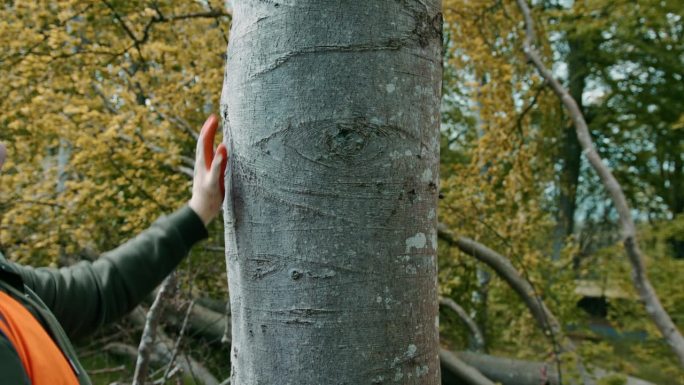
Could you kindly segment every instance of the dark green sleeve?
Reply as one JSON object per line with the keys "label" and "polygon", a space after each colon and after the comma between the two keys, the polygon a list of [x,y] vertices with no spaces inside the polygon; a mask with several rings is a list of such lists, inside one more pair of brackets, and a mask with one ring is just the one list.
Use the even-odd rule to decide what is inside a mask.
{"label": "dark green sleeve", "polygon": [[128,313],[170,273],[188,253],[191,247],[198,241],[207,237],[207,231],[201,220],[192,209],[186,206],[171,215],[161,218],[148,229],[121,246],[100,256],[95,262],[80,262],[73,266],[59,269],[45,268],[34,268],[15,265],[27,286],[37,293],[55,315],[70,338],[78,338],[91,333],[103,325],[119,318]]}
{"label": "dark green sleeve", "polygon": [[21,361],[16,351],[13,346],[0,331],[0,384],[7,385],[30,385],[30,381]]}

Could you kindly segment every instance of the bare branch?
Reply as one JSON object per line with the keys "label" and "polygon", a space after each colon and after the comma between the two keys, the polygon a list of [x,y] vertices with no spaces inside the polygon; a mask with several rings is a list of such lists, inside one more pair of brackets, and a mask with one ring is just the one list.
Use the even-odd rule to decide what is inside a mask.
{"label": "bare branch", "polygon": [[485,343],[483,335],[478,326],[475,322],[467,313],[462,307],[450,298],[440,297],[439,302],[440,304],[449,308],[455,312],[459,317],[466,325],[469,329],[475,343],[475,348],[474,346],[476,352],[483,352],[485,347]]}
{"label": "bare branch", "polygon": [[164,16],[157,8],[157,14],[148,20],[143,29],[142,37],[138,37],[128,25],[120,14],[116,10],[113,5],[106,0],[101,0],[111,12],[116,21],[120,24],[126,35],[132,40],[140,58],[144,60],[142,55],[141,46],[147,42],[149,38],[150,32],[154,24],[168,22],[172,22],[190,19],[201,18],[211,18],[215,19],[223,17],[232,18],[232,14],[228,12],[216,11],[202,12],[179,15],[175,15],[168,17]]}
{"label": "bare branch", "polygon": [[[206,385],[217,385],[220,383],[211,372],[199,362],[192,357],[183,353],[179,353],[179,357],[183,358],[178,360],[178,364],[185,373],[189,373],[198,379],[197,383],[202,383]],[[162,330],[157,330],[157,341],[151,347],[151,361],[162,365],[170,360],[172,353],[169,347],[173,345],[173,340],[166,335]],[[146,322],[146,318],[144,310],[138,306],[127,318],[141,328]],[[189,330],[193,330],[193,320],[191,315],[188,326]],[[109,344],[114,346],[120,348],[122,344]],[[196,310],[199,306],[195,305],[192,313],[194,314]]]}
{"label": "bare branch", "polygon": [[444,224],[438,224],[438,234],[441,239],[457,247],[465,253],[472,256],[491,267],[501,278],[505,280],[524,302],[543,331],[552,341],[554,345],[558,344],[561,351],[556,353],[556,358],[560,364],[559,353],[570,352],[576,354],[577,368],[585,384],[592,384],[593,382],[588,375],[580,357],[576,352],[576,347],[572,341],[564,336],[560,323],[544,303],[541,297],[535,294],[535,290],[530,283],[521,276],[507,258],[483,245],[473,240],[463,237],[458,237],[451,233]]}
{"label": "bare branch", "polygon": [[91,376],[95,375],[112,373],[124,371],[127,367],[124,365],[120,365],[120,366],[97,369],[88,371],[88,374]]}
{"label": "bare branch", "polygon": [[232,18],[232,13],[220,11],[221,10],[211,10],[213,11],[195,13],[180,15],[176,15],[165,18],[173,21],[182,20],[196,18],[216,18],[225,17]]}
{"label": "bare branch", "polygon": [[169,296],[176,283],[175,274],[172,274],[164,280],[156,297],[146,316],[143,331],[138,349],[138,355],[132,385],[143,385],[146,381],[151,349],[155,342],[158,324],[164,303]]}
{"label": "bare branch", "polygon": [[187,176],[191,179],[194,177],[194,170],[191,168],[183,166],[178,166],[177,171]]}
{"label": "bare branch", "polygon": [[465,363],[454,354],[441,348],[439,354],[441,366],[449,370],[465,381],[469,385],[494,385],[496,384],[486,377],[479,371],[475,368]]}
{"label": "bare branch", "polygon": [[173,377],[177,374],[182,373],[182,368],[177,365],[172,367],[174,368],[168,374],[165,374],[165,377],[159,379],[154,381],[153,385],[162,385],[169,379]]}
{"label": "bare branch", "polygon": [[[452,354],[465,363],[476,369],[486,377],[495,382],[505,385],[560,385],[559,377],[552,369],[548,363],[514,359],[475,353],[471,352],[455,352],[450,354]],[[618,376],[624,379],[623,385],[656,385],[652,383],[635,377],[622,375],[599,368],[592,368],[592,379],[599,380]],[[451,369],[442,359],[442,368],[446,371]],[[445,382],[444,385],[450,385]]]}
{"label": "bare branch", "polygon": [[183,336],[187,327],[188,321],[195,303],[193,299],[188,305],[184,319],[177,339],[170,359],[166,369],[162,377],[161,382],[162,385],[165,383],[170,376],[171,371],[174,366],[175,360],[177,356]]}
{"label": "bare branch", "polygon": [[[190,311],[190,315],[184,315],[172,308],[169,309],[168,316],[165,320],[171,325],[175,327],[182,326],[183,318],[187,316],[187,335],[192,338],[200,338],[209,343],[216,344],[220,343],[224,335],[224,324],[230,325],[230,317],[221,313],[200,305],[201,304],[196,302]],[[230,333],[230,326],[228,326],[228,333]],[[231,343],[229,338],[228,343]]]}
{"label": "bare branch", "polygon": [[[462,384],[460,378],[462,371],[477,376],[473,371],[462,366],[454,368],[454,362],[448,359],[454,354],[461,364],[465,364],[480,372],[486,378],[504,385],[538,385],[542,384],[555,385],[560,384],[558,375],[551,370],[550,364],[546,363],[518,360],[469,352],[461,352],[451,353],[441,348],[440,357],[442,371],[459,377],[459,381],[454,384]],[[230,317],[196,303],[192,310],[192,314],[188,321],[188,336],[211,341],[219,341],[224,333],[222,323],[230,324]],[[592,376],[598,379],[616,374],[599,368],[592,368]],[[655,385],[633,377],[626,376],[627,381],[624,385]],[[131,317],[134,323],[139,324],[143,323],[144,316],[139,309]],[[230,342],[230,327],[227,328],[228,342]],[[169,338],[160,333],[161,339]],[[449,382],[443,382],[444,385],[453,385]],[[172,318],[172,323],[176,322]],[[229,383],[227,379],[224,383]]]}
{"label": "bare branch", "polygon": [[648,278],[645,266],[645,257],[639,247],[636,230],[629,205],[620,184],[600,157],[594,145],[585,119],[577,103],[571,95],[544,64],[538,51],[534,45],[535,39],[534,24],[529,7],[526,0],[516,0],[525,21],[526,36],[523,42],[523,49],[526,56],[553,90],[568,111],[575,127],[578,139],[589,162],[599,176],[604,186],[610,195],[614,206],[618,213],[625,251],[632,267],[632,277],[633,283],[649,315],[678,358],[680,365],[684,368],[684,338],[663,306]]}
{"label": "bare branch", "polygon": [[534,295],[535,291],[528,281],[521,276],[507,258],[479,243],[468,238],[455,236],[444,224],[438,224],[438,234],[441,239],[452,245],[457,247],[465,253],[472,256],[491,267],[499,276],[507,282],[520,297],[530,310],[542,330],[547,334],[559,335],[562,331],[557,320],[546,307],[541,298]]}
{"label": "bare branch", "polygon": [[119,23],[126,34],[135,42],[139,42],[139,40],[127,24],[114,8],[112,4],[105,0],[101,0],[112,13],[114,17]]}

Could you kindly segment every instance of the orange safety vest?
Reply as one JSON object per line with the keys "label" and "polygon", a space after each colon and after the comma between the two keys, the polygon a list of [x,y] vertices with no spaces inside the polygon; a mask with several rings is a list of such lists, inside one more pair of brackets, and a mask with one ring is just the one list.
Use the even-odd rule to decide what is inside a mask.
{"label": "orange safety vest", "polygon": [[36,318],[20,303],[4,292],[0,290],[0,329],[15,349],[30,380],[32,385],[78,385],[79,383],[75,373],[64,354]]}

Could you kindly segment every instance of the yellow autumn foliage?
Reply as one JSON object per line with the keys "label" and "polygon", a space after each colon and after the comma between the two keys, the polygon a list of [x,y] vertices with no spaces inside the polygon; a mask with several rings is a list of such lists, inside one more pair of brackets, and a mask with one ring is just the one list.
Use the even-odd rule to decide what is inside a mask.
{"label": "yellow autumn foliage", "polygon": [[[9,158],[0,176],[0,249],[13,259],[35,265],[64,264],[114,247],[145,228],[160,215],[181,206],[189,198],[196,134],[208,114],[218,112],[230,20],[223,1],[17,0],[0,6],[0,140],[8,144]],[[524,28],[514,1],[443,0],[445,27],[448,38],[445,65],[445,98],[458,106],[445,108],[445,114],[457,114],[451,123],[445,121],[441,189],[439,219],[457,233],[479,241],[504,254],[535,287],[565,326],[579,320],[572,264],[576,244],[569,242],[559,261],[550,261],[550,235],[554,224],[547,191],[556,181],[554,144],[559,132],[568,122],[557,100],[525,60],[520,46]],[[440,291],[456,299],[486,327],[485,333],[491,352],[538,360],[553,357],[553,345],[536,326],[530,314],[509,287],[481,265],[454,249],[440,249]],[[198,251],[212,261],[196,272],[196,284],[212,288],[225,280],[222,254]],[[626,264],[605,262],[598,271],[630,289]],[[459,324],[442,317],[443,343],[461,349],[465,346],[465,327],[455,333],[445,328]],[[581,345],[582,356],[620,359],[611,345],[601,343]],[[665,267],[658,276],[674,281],[678,267],[671,260],[662,260]],[[472,296],[478,285],[487,286],[487,305]],[[660,347],[638,345],[643,356],[663,351]],[[539,36],[546,36],[546,19],[537,13]],[[554,57],[545,37],[540,48],[546,58]],[[635,305],[619,305],[620,313],[642,311]],[[607,248],[597,258],[613,257],[615,250]],[[582,5],[575,12],[591,12]],[[672,374],[673,366],[662,365]]]}
{"label": "yellow autumn foliage", "polygon": [[[550,288],[543,275],[548,272],[550,247],[549,236],[553,224],[551,212],[543,207],[544,191],[553,180],[552,153],[548,148],[557,123],[557,103],[553,94],[544,89],[533,68],[527,65],[520,49],[523,32],[515,2],[507,1],[497,2],[457,0],[444,0],[444,15],[451,48],[448,52],[447,65],[455,69],[453,78],[445,78],[445,82],[453,82],[468,103],[473,124],[471,128],[476,134],[467,144],[468,159],[464,162],[444,163],[442,169],[444,198],[440,203],[440,220],[459,234],[479,241],[511,257],[513,262],[541,293]],[[503,282],[492,278],[488,283],[489,304],[487,322],[487,333],[500,343],[499,348],[509,346],[520,357],[533,357],[552,348],[537,328],[522,304]],[[463,292],[465,287],[481,279],[474,276],[461,282],[442,280],[442,292],[460,297],[462,303],[471,303],[472,288]],[[444,271],[451,264],[465,266],[473,274],[486,268],[470,261],[471,257],[450,250],[450,256],[440,266]],[[520,339],[536,342],[520,347]],[[481,318],[483,309],[475,309]]]}
{"label": "yellow autumn foliage", "polygon": [[65,263],[77,254],[89,254],[110,249],[143,229],[159,216],[181,206],[190,197],[190,177],[194,159],[195,135],[207,115],[218,111],[230,17],[226,15],[222,1],[185,2],[169,1],[17,1],[0,6],[0,135],[0,139],[8,145],[9,159],[0,177],[0,247],[15,260],[38,265]]}

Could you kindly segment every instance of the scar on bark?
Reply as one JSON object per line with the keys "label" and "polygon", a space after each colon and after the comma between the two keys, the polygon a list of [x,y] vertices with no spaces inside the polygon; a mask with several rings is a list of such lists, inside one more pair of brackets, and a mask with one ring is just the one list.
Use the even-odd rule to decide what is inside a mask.
{"label": "scar on bark", "polygon": [[421,47],[425,47],[429,45],[432,40],[434,39],[441,43],[443,35],[443,18],[442,13],[438,13],[432,18],[427,12],[417,12],[415,15],[416,24],[412,33],[416,36]]}

